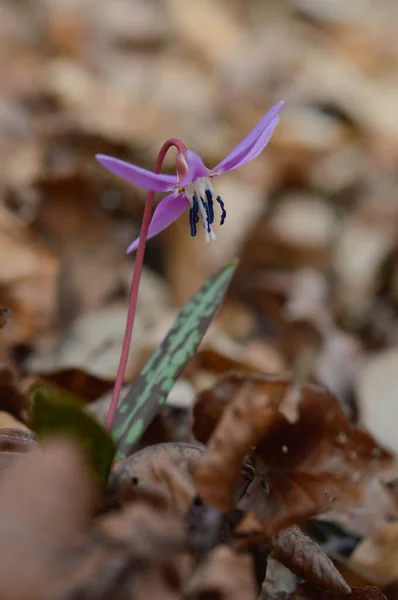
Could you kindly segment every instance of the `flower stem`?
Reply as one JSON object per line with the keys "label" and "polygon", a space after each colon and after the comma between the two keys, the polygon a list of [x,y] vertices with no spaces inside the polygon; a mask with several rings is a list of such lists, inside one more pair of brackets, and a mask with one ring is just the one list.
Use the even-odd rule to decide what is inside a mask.
{"label": "flower stem", "polygon": [[[152,191],[148,191],[140,233],[139,241],[129,297],[129,302],[127,318],[120,360],[111,400],[106,420],[106,428],[111,431],[112,426],[119,402],[121,389],[122,389],[129,353],[136,311],[140,279],[142,272],[144,256],[149,226],[150,224],[155,193]],[[186,146],[178,139],[169,139],[163,145],[158,154],[154,169],[154,173],[159,173],[168,150],[174,145],[180,154],[187,150]]]}

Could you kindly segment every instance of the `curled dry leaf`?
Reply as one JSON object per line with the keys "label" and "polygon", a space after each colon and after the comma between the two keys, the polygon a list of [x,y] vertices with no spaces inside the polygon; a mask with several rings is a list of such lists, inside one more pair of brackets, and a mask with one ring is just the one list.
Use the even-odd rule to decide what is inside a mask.
{"label": "curled dry leaf", "polygon": [[296,574],[313,584],[320,586],[338,594],[348,594],[351,589],[334,565],[330,558],[322,551],[318,544],[307,536],[296,526],[292,526],[282,531],[272,538],[271,550],[270,552],[272,557],[277,560]]}
{"label": "curled dry leaf", "polygon": [[238,554],[228,547],[224,546],[220,546],[211,551],[203,564],[199,566],[188,583],[185,592],[185,598],[188,600],[205,600],[209,598],[214,598],[218,600],[255,600],[258,596],[253,575],[253,567],[251,555],[245,554]]}
{"label": "curled dry leaf", "polygon": [[[319,386],[305,385],[299,389],[298,420],[292,424],[277,410],[291,384],[288,378],[270,378],[246,373],[239,376],[235,374],[226,377],[210,391],[200,396],[195,412],[194,434],[204,440],[217,424],[209,443],[209,447],[196,477],[199,492],[207,501],[224,510],[229,510],[234,504],[234,495],[238,487],[238,475],[244,455],[254,446],[251,456],[253,470],[238,506],[242,511],[253,509],[262,521],[265,535],[270,537],[282,528],[325,510],[358,502],[366,483],[374,474],[391,463],[391,456],[377,444],[367,432],[351,425],[337,398]],[[202,415],[209,415],[207,426]]]}
{"label": "curled dry leaf", "polygon": [[107,491],[110,504],[123,505],[133,500],[145,500],[156,506],[175,510],[181,514],[185,514],[195,493],[193,477],[204,451],[204,447],[181,443],[165,443],[147,447],[125,459],[115,463],[110,474]]}

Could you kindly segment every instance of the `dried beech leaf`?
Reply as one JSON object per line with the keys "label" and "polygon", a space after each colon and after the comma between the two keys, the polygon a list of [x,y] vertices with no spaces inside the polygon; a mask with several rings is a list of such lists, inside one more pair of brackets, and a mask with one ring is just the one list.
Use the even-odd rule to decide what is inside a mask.
{"label": "dried beech leaf", "polygon": [[40,379],[50,383],[69,392],[80,399],[90,402],[96,400],[111,389],[113,384],[111,380],[102,379],[84,370],[76,368],[57,370],[53,372],[44,373],[40,372],[34,374]]}
{"label": "dried beech leaf", "polygon": [[175,510],[183,515],[188,508],[195,493],[193,477],[204,452],[204,447],[181,443],[164,443],[147,447],[125,459],[117,462],[113,465],[108,482],[107,491],[109,502],[113,505],[121,505],[126,504],[133,500],[145,500],[156,506]]}
{"label": "dried beech leaf", "polygon": [[351,425],[337,398],[319,386],[305,385],[299,389],[298,420],[292,424],[277,410],[291,384],[289,379],[246,374],[231,374],[199,398],[195,414],[194,430],[199,438],[206,439],[212,429],[218,423],[201,466],[196,475],[198,489],[203,498],[223,510],[230,510],[234,504],[234,493],[238,485],[238,476],[244,455],[254,446],[251,456],[254,472],[252,479],[246,486],[245,492],[238,505],[241,510],[254,510],[262,520],[265,535],[271,537],[281,528],[330,508],[359,502],[364,486],[374,473],[391,464],[391,456],[374,442],[368,433]]}
{"label": "dried beech leaf", "polygon": [[244,457],[252,447],[257,445],[266,430],[271,427],[276,414],[275,408],[272,404],[269,396],[258,392],[253,382],[249,381],[243,385],[235,396],[233,402],[225,409],[219,424],[209,442],[207,451],[195,475],[195,479],[198,492],[202,498],[220,510],[227,512],[233,509],[235,502],[235,492]]}
{"label": "dried beech leaf", "polygon": [[199,566],[188,583],[186,588],[185,597],[189,600],[205,600],[209,598],[213,598],[219,600],[255,600],[258,596],[255,583],[252,560],[251,556],[247,554],[237,554],[231,549],[225,546],[219,546],[210,552],[204,563]]}
{"label": "dried beech leaf", "polygon": [[199,393],[196,399],[193,409],[193,421],[192,430],[196,439],[205,444],[207,443],[215,429],[227,405],[232,401],[243,386],[248,382],[255,384],[257,393],[262,394],[266,397],[272,398],[272,402],[277,403],[283,399],[286,389],[286,380],[279,377],[271,377],[257,373],[237,372],[228,373],[220,378],[214,386]]}
{"label": "dried beech leaf", "polygon": [[296,574],[312,584],[318,585],[330,591],[337,593],[349,593],[351,589],[334,565],[330,558],[322,551],[318,544],[307,536],[296,526],[293,526],[282,531],[272,538],[271,549],[271,556]]}
{"label": "dried beech leaf", "polygon": [[[311,385],[302,386],[299,407],[299,421],[291,425],[284,416],[280,415],[254,452],[252,460],[260,480],[268,485],[269,494],[265,502],[259,495],[260,503],[254,501],[258,514],[262,517],[266,531],[272,536],[280,528],[299,521],[322,511],[358,503],[361,499],[366,485],[373,475],[392,463],[392,456],[378,445],[369,433],[362,429],[351,425],[338,399],[323,388]],[[248,485],[247,496],[254,492]]]}

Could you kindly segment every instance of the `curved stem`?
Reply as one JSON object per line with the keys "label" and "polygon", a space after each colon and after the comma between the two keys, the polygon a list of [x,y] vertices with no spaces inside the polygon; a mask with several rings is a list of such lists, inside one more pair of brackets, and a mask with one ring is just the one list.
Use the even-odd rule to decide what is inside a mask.
{"label": "curved stem", "polygon": [[[111,429],[118,405],[128,359],[136,311],[140,279],[142,272],[144,256],[149,226],[151,219],[154,197],[154,191],[148,191],[140,233],[140,237],[139,241],[129,297],[129,302],[127,318],[120,360],[110,405],[107,413],[106,424],[107,430]],[[154,173],[159,174],[160,170],[167,152],[172,146],[176,147],[179,153],[183,153],[187,150],[186,146],[178,139],[169,139],[163,145],[159,152],[154,169]]]}

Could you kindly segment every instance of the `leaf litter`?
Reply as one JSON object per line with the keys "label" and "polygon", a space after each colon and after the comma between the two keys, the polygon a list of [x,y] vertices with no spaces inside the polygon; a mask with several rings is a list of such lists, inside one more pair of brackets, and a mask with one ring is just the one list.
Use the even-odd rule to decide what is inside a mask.
{"label": "leaf litter", "polygon": [[[398,285],[396,174],[398,130],[396,125],[398,49],[394,30],[397,14],[395,1],[365,2],[207,0],[200,7],[193,1],[132,0],[63,2],[1,2],[0,51],[0,171],[2,268],[0,274],[0,592],[1,598],[186,598],[202,600],[262,597],[295,600],[336,600],[345,594],[358,600],[394,599],[398,583],[395,412]],[[215,272],[237,256],[241,259],[223,303],[196,353],[189,362],[132,454],[112,465],[109,478],[95,481],[87,449],[96,437],[85,428],[87,409],[100,420],[118,365],[133,259],[123,250],[138,234],[145,199],[139,190],[99,170],[93,158],[96,153],[111,154],[149,168],[164,138],[178,135],[209,164],[216,164],[273,103],[284,97],[287,108],[266,153],[219,185],[230,204],[228,234],[207,246],[192,241],[183,219],[148,245],[132,350],[126,376],[126,393],[163,339],[181,308]],[[80,424],[80,439],[42,441],[32,429],[31,385],[40,381],[55,385],[65,398],[77,397],[72,428]],[[47,432],[70,431],[58,415]],[[330,525],[321,541],[309,521]],[[331,528],[334,523],[342,528],[338,545]]]}

